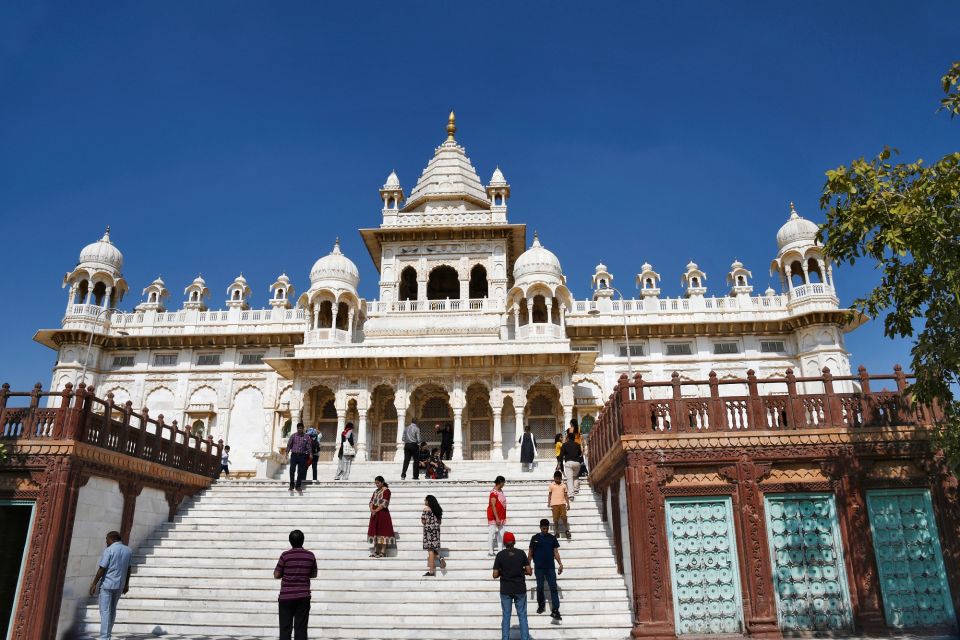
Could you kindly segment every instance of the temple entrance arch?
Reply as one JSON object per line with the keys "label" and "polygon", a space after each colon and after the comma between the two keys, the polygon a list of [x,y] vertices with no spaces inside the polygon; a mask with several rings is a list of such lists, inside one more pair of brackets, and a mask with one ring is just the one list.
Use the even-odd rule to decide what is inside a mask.
{"label": "temple entrance arch", "polygon": [[465,459],[480,460],[489,460],[492,441],[492,412],[489,400],[489,391],[485,385],[479,382],[475,382],[468,386],[466,394],[467,402],[463,417],[463,431],[464,435],[463,454]]}
{"label": "temple entrance arch", "polygon": [[458,271],[449,265],[440,265],[430,272],[427,284],[427,298],[431,300],[460,299],[460,288]]}
{"label": "temple entrance arch", "polygon": [[526,422],[530,427],[536,441],[538,458],[553,458],[555,434],[560,433],[563,417],[559,391],[552,383],[541,381],[527,389],[527,400],[525,410]]}
{"label": "temple entrance arch", "polygon": [[333,459],[333,454],[336,447],[338,419],[338,415],[335,402],[335,396],[333,390],[323,384],[310,388],[306,395],[305,409],[303,413],[305,428],[313,427],[320,433],[320,451],[317,458],[322,461],[329,461]]}
{"label": "temple entrance arch", "polygon": [[440,436],[435,429],[436,423],[453,425],[453,413],[449,401],[449,394],[438,384],[429,383],[419,387],[412,393],[410,408],[412,418],[420,428],[422,441],[426,441],[431,449],[440,445]]}
{"label": "temple entrance arch", "polygon": [[398,417],[395,405],[395,391],[390,385],[382,384],[374,388],[371,397],[371,402],[368,414],[368,421],[371,426],[369,441],[369,459],[373,461],[393,461],[395,455],[398,424]]}

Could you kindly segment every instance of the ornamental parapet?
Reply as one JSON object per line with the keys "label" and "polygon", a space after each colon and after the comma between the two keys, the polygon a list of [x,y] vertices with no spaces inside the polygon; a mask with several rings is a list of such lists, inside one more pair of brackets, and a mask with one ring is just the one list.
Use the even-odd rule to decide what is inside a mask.
{"label": "ornamental parapet", "polygon": [[74,452],[76,445],[89,445],[81,450],[97,449],[108,451],[173,469],[210,478],[219,470],[221,445],[209,438],[204,440],[178,427],[177,421],[165,424],[163,414],[151,419],[146,408],[139,412],[133,411],[131,402],[119,406],[113,402],[113,393],[108,393],[105,399],[95,397],[93,388],[80,383],[75,391],[70,383],[59,393],[44,392],[38,383],[31,392],[12,392],[6,382],[0,389],[0,443],[28,452],[37,447],[46,451]]}
{"label": "ornamental parapet", "polygon": [[[623,375],[601,411],[590,434],[589,461],[593,470],[610,467],[610,459],[624,456],[626,441],[642,436],[655,436],[660,441],[685,438],[691,435],[713,436],[726,439],[732,436],[760,435],[767,436],[810,430],[816,431],[835,430],[861,431],[872,427],[911,427],[930,428],[941,417],[938,408],[914,405],[909,394],[908,380],[913,378],[896,365],[893,375],[871,375],[861,366],[857,376],[833,376],[826,366],[819,377],[798,377],[788,368],[784,377],[758,379],[751,369],[743,379],[721,379],[712,371],[707,380],[683,380],[674,372],[670,381],[648,382],[638,373],[631,379]],[[870,386],[879,384],[893,387],[874,391]]]}

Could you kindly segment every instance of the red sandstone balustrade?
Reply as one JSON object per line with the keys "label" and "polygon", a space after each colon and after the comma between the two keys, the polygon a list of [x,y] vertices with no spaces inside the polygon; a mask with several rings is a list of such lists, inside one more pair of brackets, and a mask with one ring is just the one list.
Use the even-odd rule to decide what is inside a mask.
{"label": "red sandstone balustrade", "polygon": [[[597,465],[619,441],[622,435],[659,434],[665,436],[693,433],[711,433],[829,428],[857,428],[900,425],[930,424],[940,418],[940,412],[934,407],[914,406],[909,391],[908,376],[897,364],[892,375],[869,375],[862,365],[855,376],[833,376],[826,366],[819,377],[796,377],[791,369],[787,369],[784,377],[759,379],[753,370],[748,370],[746,378],[721,379],[712,371],[707,380],[683,380],[675,371],[670,381],[646,382],[638,372],[631,381],[622,374],[614,391],[600,412],[591,432],[590,465]],[[871,382],[894,383],[895,390],[872,391]]]}
{"label": "red sandstone balustrade", "polygon": [[[205,440],[179,429],[176,420],[170,425],[165,424],[163,414],[152,420],[146,407],[139,413],[134,412],[129,401],[122,405],[114,404],[112,392],[103,399],[96,397],[93,388],[81,383],[74,389],[69,382],[61,393],[44,393],[39,383],[29,392],[12,392],[6,383],[0,387],[0,441],[13,442],[31,440],[72,440],[151,461],[167,466],[211,477],[219,469],[221,445]],[[42,399],[47,399],[48,407],[40,407]],[[12,406],[23,403],[27,406]]]}

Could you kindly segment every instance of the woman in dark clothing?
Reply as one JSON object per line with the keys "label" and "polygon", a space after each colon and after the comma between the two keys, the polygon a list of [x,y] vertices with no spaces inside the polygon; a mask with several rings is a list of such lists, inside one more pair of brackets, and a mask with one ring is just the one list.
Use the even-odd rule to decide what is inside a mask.
{"label": "woman in dark clothing", "polygon": [[523,469],[527,471],[532,471],[537,452],[535,439],[531,433],[529,425],[524,427],[524,432],[519,440],[520,446],[520,458],[523,465]]}
{"label": "woman in dark clothing", "polygon": [[447,460],[452,459],[453,445],[453,428],[451,424],[438,425],[437,426],[437,431],[440,435],[440,455],[442,459]]}
{"label": "woman in dark clothing", "polygon": [[578,493],[580,483],[579,476],[582,454],[582,449],[576,441],[573,433],[567,433],[567,439],[561,449],[561,454],[564,464],[564,469],[568,484],[568,493],[570,500],[574,500],[574,495]]}
{"label": "woman in dark clothing", "polygon": [[440,527],[442,519],[442,509],[434,495],[427,495],[421,517],[421,521],[423,525],[423,548],[428,551],[428,570],[423,576],[428,577],[434,577],[438,558],[441,569],[446,569],[446,560],[440,556]]}

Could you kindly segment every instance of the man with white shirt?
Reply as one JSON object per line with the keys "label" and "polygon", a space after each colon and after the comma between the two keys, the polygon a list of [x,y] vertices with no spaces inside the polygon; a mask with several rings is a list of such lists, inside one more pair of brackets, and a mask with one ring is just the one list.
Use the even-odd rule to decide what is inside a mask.
{"label": "man with white shirt", "polygon": [[411,460],[413,460],[413,480],[419,479],[419,451],[421,439],[420,430],[415,422],[412,422],[404,428],[402,439],[404,450],[404,457],[401,478],[405,480],[408,466]]}
{"label": "man with white shirt", "polygon": [[118,602],[121,595],[128,592],[131,569],[131,559],[132,553],[129,547],[121,543],[121,534],[116,531],[111,531],[106,536],[106,547],[101,556],[97,573],[89,589],[90,596],[95,596],[98,584],[100,588],[99,601],[101,630],[99,640],[110,640]]}

